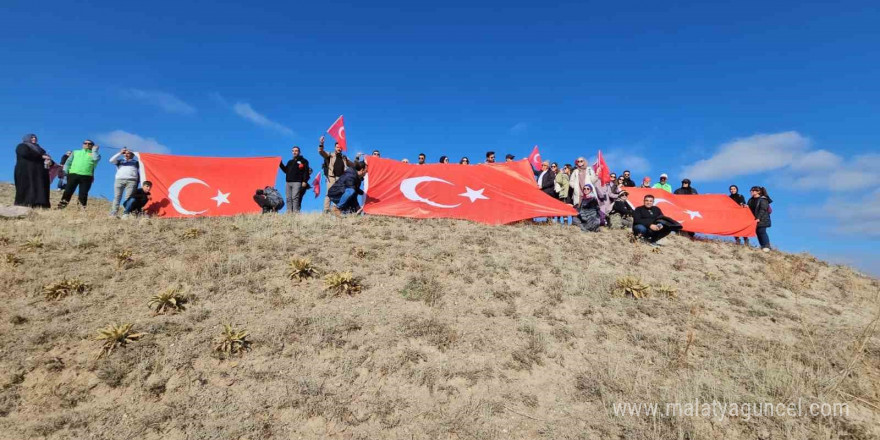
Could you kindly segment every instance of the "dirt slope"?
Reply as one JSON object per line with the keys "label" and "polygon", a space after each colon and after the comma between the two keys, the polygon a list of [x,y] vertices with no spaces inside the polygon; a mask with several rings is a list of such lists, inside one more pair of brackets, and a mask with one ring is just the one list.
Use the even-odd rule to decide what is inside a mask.
{"label": "dirt slope", "polygon": [[[87,210],[37,212],[28,219],[0,222],[0,438],[203,439],[321,438],[562,438],[729,439],[880,438],[880,332],[877,328],[879,281],[806,255],[766,254],[725,243],[694,242],[674,236],[657,254],[644,245],[631,244],[623,231],[588,234],[560,226],[489,227],[457,221],[412,221],[380,217],[268,216],[183,220],[119,220],[106,217],[106,202],[97,201]],[[615,416],[615,403],[695,402],[727,403],[846,404],[847,416]],[[97,360],[101,344],[92,338],[109,323],[131,323],[144,337]],[[223,361],[213,349],[225,323],[249,331],[250,351]],[[190,301],[181,313],[156,315],[147,306],[150,297],[178,285]],[[363,288],[352,295],[325,290],[323,277],[333,271],[352,272]],[[45,298],[43,287],[65,279],[86,282],[89,288],[55,300]],[[296,282],[287,277],[291,257],[309,257],[321,276]],[[616,291],[615,282],[629,275],[654,288],[639,300]],[[0,186],[0,204],[12,203],[11,186]],[[117,255],[130,249],[130,261]]]}

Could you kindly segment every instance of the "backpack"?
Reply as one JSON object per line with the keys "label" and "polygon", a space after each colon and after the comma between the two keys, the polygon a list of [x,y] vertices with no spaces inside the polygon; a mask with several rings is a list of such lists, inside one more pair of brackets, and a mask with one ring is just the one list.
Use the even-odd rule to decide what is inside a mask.
{"label": "backpack", "polygon": [[266,198],[268,203],[270,203],[273,207],[277,207],[283,205],[284,200],[279,191],[273,187],[268,186],[264,188],[264,194]]}

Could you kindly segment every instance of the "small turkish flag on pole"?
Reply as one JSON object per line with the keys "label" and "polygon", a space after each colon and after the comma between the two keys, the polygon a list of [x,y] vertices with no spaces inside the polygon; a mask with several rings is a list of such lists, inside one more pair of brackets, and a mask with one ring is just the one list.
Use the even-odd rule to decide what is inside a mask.
{"label": "small turkish flag on pole", "polygon": [[601,150],[599,150],[596,163],[593,165],[594,170],[602,185],[606,185],[611,181],[610,172],[606,163],[602,155]]}
{"label": "small turkish flag on pole", "polygon": [[319,172],[312,181],[311,184],[314,190],[315,198],[316,198],[320,195],[321,187],[321,180],[322,174],[323,173]]}
{"label": "small turkish flag on pole", "polygon": [[345,136],[345,128],[344,126],[343,115],[340,115],[339,117],[331,126],[327,131],[340,145],[343,151],[347,151],[346,141]]}
{"label": "small turkish flag on pole", "polygon": [[531,152],[528,157],[528,161],[532,166],[534,170],[540,170],[542,167],[542,161],[540,153],[537,144]]}

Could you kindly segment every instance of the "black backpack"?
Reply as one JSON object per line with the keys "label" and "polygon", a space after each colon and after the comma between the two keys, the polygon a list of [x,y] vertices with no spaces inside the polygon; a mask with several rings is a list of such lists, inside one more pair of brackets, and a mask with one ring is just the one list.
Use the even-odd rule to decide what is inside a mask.
{"label": "black backpack", "polygon": [[284,202],[283,198],[279,191],[273,187],[269,186],[264,188],[264,194],[268,203],[272,206],[275,207],[283,206]]}

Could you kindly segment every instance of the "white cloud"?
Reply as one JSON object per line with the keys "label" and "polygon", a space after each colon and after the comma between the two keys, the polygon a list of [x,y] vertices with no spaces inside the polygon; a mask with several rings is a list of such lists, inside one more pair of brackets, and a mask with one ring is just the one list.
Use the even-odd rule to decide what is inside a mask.
{"label": "white cloud", "polygon": [[796,171],[807,171],[832,169],[839,166],[843,160],[840,157],[833,153],[823,150],[817,150],[808,153],[794,160],[790,168]]}
{"label": "white cloud", "polygon": [[518,122],[509,129],[509,133],[513,135],[519,134],[524,132],[528,127],[528,125],[524,122]]}
{"label": "white cloud", "polygon": [[273,129],[283,134],[291,136],[294,135],[293,130],[277,122],[273,121],[267,117],[259,113],[252,108],[250,104],[241,102],[237,102],[232,107],[234,112],[240,116],[258,125]]}
{"label": "white cloud", "polygon": [[819,150],[815,156],[825,156],[825,164],[805,167],[793,165],[779,176],[795,189],[803,190],[814,189],[826,189],[832,191],[843,191],[861,189],[875,190],[880,184],[880,154],[868,154],[856,156],[849,160],[845,160],[837,155]]}
{"label": "white cloud", "polygon": [[880,222],[880,187],[871,193],[860,198],[854,197],[843,199],[835,197],[826,201],[824,205],[815,212],[814,216],[837,219],[837,223],[834,229],[835,232],[846,234],[856,234],[871,238],[880,238],[880,231],[877,227]]}
{"label": "white cloud", "polygon": [[151,91],[132,88],[125,89],[121,92],[124,97],[141,101],[158,107],[170,113],[189,115],[195,113],[196,109],[179,98],[172,94],[160,91]]}
{"label": "white cloud", "polygon": [[772,134],[759,134],[745,138],[735,140],[721,145],[713,156],[707,159],[700,160],[684,167],[681,174],[695,180],[715,180],[779,169],[790,165],[804,154],[810,145],[810,140],[794,131]]}
{"label": "white cloud", "polygon": [[99,145],[104,144],[118,148],[127,147],[136,152],[159,153],[166,154],[171,151],[168,147],[160,143],[154,138],[145,138],[133,133],[130,133],[123,130],[115,130],[111,132],[100,134],[95,137]]}
{"label": "white cloud", "polygon": [[633,180],[636,180],[636,174],[640,174],[648,172],[651,168],[650,163],[646,158],[640,155],[616,150],[603,152],[603,156],[610,169],[620,175],[625,170],[630,170],[633,174]]}

